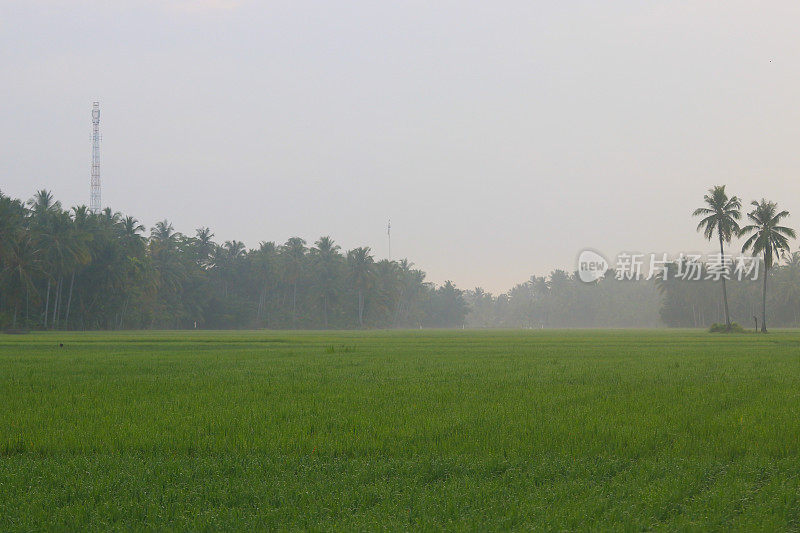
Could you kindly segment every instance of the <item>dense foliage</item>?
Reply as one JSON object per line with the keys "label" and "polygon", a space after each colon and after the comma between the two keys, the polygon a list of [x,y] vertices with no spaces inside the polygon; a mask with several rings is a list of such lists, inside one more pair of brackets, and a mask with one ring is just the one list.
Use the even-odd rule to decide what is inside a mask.
{"label": "dense foliage", "polygon": [[[617,281],[612,271],[595,283],[582,283],[575,274],[556,269],[547,277],[535,276],[498,296],[480,288],[463,292],[448,281],[439,288],[425,281],[425,273],[406,261],[375,260],[366,246],[343,252],[330,237],[321,237],[312,245],[295,236],[281,245],[266,241],[250,251],[239,240],[215,244],[211,230],[199,227],[192,237],[176,232],[168,220],[158,222],[145,238],[145,228],[134,218],[107,210],[94,215],[84,206],[66,210],[45,190],[26,203],[0,194],[0,327],[24,329],[257,328],[372,328],[467,327],[494,328],[611,327],[709,327],[713,322],[727,323],[726,299],[732,319],[749,328],[767,305],[771,324],[778,326],[800,326],[800,252],[781,260],[782,248],[769,258],[768,281],[775,290],[766,294],[760,281],[730,281],[720,294],[720,282],[679,280]],[[751,218],[770,207],[775,213],[762,216],[767,222],[780,215],[770,202],[755,202]],[[704,220],[700,227],[713,239],[715,226]],[[714,188],[706,199],[710,202],[725,188]],[[720,205],[730,208],[730,200],[719,198]],[[767,248],[754,246],[760,254]],[[719,241],[728,242],[726,232]]]}
{"label": "dense foliage", "polygon": [[661,298],[654,284],[650,281],[617,281],[612,272],[595,283],[584,283],[575,275],[562,270],[555,270],[547,277],[534,276],[505,293],[495,296],[479,288],[465,292],[465,298],[470,305],[471,311],[467,318],[467,324],[472,327],[539,328],[568,327],[655,327],[663,325],[659,319],[659,305]]}
{"label": "dense foliage", "polygon": [[27,203],[0,194],[0,327],[53,329],[246,328],[461,327],[468,309],[460,291],[450,281],[439,287],[425,281],[425,274],[407,261],[375,260],[366,246],[343,253],[330,237],[323,237],[310,246],[302,239],[294,236],[281,246],[268,241],[249,251],[239,240],[215,244],[211,230],[200,227],[192,237],[176,232],[168,221],[157,222],[146,239],[143,226],[134,218],[107,210],[95,215],[84,206],[65,211],[49,192],[41,190]]}

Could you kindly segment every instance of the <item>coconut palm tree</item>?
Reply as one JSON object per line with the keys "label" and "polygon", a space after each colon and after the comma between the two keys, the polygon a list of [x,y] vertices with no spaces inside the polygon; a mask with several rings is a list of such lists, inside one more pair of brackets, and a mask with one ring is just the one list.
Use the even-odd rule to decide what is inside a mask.
{"label": "coconut palm tree", "polygon": [[782,309],[784,319],[788,321],[795,327],[800,323],[800,252],[796,251],[789,256],[785,264],[782,268],[776,269],[773,276],[774,282],[777,292],[777,302]]}
{"label": "coconut palm tree", "polygon": [[141,233],[145,232],[145,227],[134,217],[130,216],[126,216],[118,222],[118,234],[125,250],[132,255],[139,255],[139,253],[144,251],[145,239]]}
{"label": "coconut palm tree", "polygon": [[210,255],[213,250],[215,245],[213,241],[214,233],[207,227],[196,228],[196,238],[195,236],[198,256],[198,261],[201,267],[207,268]]}
{"label": "coconut palm tree", "polygon": [[347,259],[350,270],[351,279],[358,295],[358,316],[359,326],[363,328],[364,293],[370,286],[372,281],[374,260],[370,253],[371,251],[370,247],[359,247],[347,252]]}
{"label": "coconut palm tree", "polygon": [[5,196],[0,191],[0,270],[2,270],[5,264],[10,258],[13,251],[13,245],[17,240],[26,230],[25,222],[26,214],[26,210],[23,204],[18,200]]}
{"label": "coconut palm tree", "polygon": [[28,201],[34,219],[42,219],[47,215],[60,210],[61,208],[61,203],[55,200],[53,194],[45,189],[41,189],[35,193],[34,197]]}
{"label": "coconut palm tree", "polygon": [[[55,289],[52,314],[50,321],[52,328],[58,327],[60,309],[62,305],[62,295],[65,275],[70,277],[70,292],[72,287],[74,273],[80,266],[88,264],[91,258],[85,233],[78,230],[69,212],[59,210],[51,213],[41,234],[42,243],[47,251],[45,255],[48,259],[50,270],[55,282]],[[43,325],[47,328],[48,321],[46,316]]]}
{"label": "coconut palm tree", "polygon": [[52,218],[61,211],[61,205],[47,189],[40,189],[27,203],[30,208],[32,237],[34,237],[36,246],[44,252],[40,258],[47,283],[46,288],[45,306],[42,317],[45,329],[47,328],[50,305],[51,284],[54,279],[54,274],[57,251],[50,247],[50,237],[53,229]]}
{"label": "coconut palm tree", "polygon": [[72,209],[73,215],[73,219],[77,226],[82,228],[86,228],[90,223],[91,217],[91,213],[86,205],[82,205],[78,206],[74,206]]}
{"label": "coconut palm tree", "polygon": [[227,241],[221,246],[216,247],[213,254],[213,264],[217,271],[222,282],[224,296],[227,298],[229,294],[229,290],[232,286],[241,262],[246,257],[246,248],[243,242],[235,240],[231,241]]}
{"label": "coconut palm tree", "polygon": [[243,242],[235,240],[227,241],[223,244],[223,248],[227,253],[230,261],[236,261],[240,259],[245,256],[246,252],[246,248]]}
{"label": "coconut palm tree", "polygon": [[750,234],[742,248],[743,252],[750,250],[755,254],[762,254],[764,266],[762,296],[762,315],[761,332],[766,334],[766,299],[767,279],[769,271],[776,259],[789,250],[788,238],[796,238],[795,230],[781,225],[782,220],[789,216],[789,212],[785,210],[779,212],[776,203],[763,199],[751,203],[753,209],[746,215],[751,223],[741,228],[740,235],[744,236]]}
{"label": "coconut palm tree", "polygon": [[385,324],[390,324],[395,316],[396,310],[396,304],[402,291],[400,267],[398,263],[387,259],[383,259],[375,263],[373,267],[373,275],[374,285],[371,294],[371,315],[375,321]]}
{"label": "coconut palm tree", "polygon": [[277,257],[277,248],[274,242],[270,242],[260,241],[258,249],[251,252],[250,256],[259,288],[260,288],[260,294],[256,314],[257,323],[261,324],[268,325],[270,313],[269,314],[268,297],[270,286],[275,284],[274,273],[276,269]]}
{"label": "coconut palm tree", "polygon": [[38,293],[35,282],[36,278],[44,275],[43,262],[40,258],[40,251],[34,238],[29,232],[25,232],[12,244],[11,252],[4,265],[4,280],[13,303],[13,327],[17,326],[17,318],[23,298],[33,297],[38,300]]}
{"label": "coconut palm tree", "polygon": [[34,278],[42,273],[40,251],[27,224],[27,210],[21,201],[6,196],[0,193],[0,303],[11,302],[13,309],[13,326],[16,327],[18,313],[23,297],[38,296]]}
{"label": "coconut palm tree", "polygon": [[324,327],[328,329],[328,313],[329,299],[333,296],[337,265],[341,259],[340,251],[340,246],[336,245],[331,237],[325,236],[317,240],[312,252],[317,272],[317,278],[320,295],[322,300]]}
{"label": "coconut palm tree", "polygon": [[166,219],[156,223],[156,224],[151,230],[151,239],[156,241],[166,247],[172,247],[177,241],[179,234],[175,232],[173,225]]}
{"label": "coconut palm tree", "polygon": [[[705,238],[710,241],[714,237],[715,233],[719,240],[721,261],[726,265],[726,261],[724,253],[724,244],[730,242],[731,238],[740,231],[738,221],[741,217],[741,201],[737,196],[728,197],[724,185],[712,187],[704,197],[705,206],[697,209],[693,212],[693,216],[703,216],[697,227],[697,231],[702,231]],[[731,325],[726,284],[726,275],[721,276],[726,328],[730,331]]]}
{"label": "coconut palm tree", "polygon": [[82,268],[88,265],[92,262],[93,249],[92,244],[93,235],[92,230],[95,221],[94,216],[86,205],[73,206],[71,215],[72,223],[72,237],[76,241],[76,245],[83,248],[83,253],[77,255],[71,265],[70,280],[64,323],[69,329],[69,321],[73,298],[73,293],[76,275],[80,275]]}
{"label": "coconut palm tree", "polygon": [[100,212],[98,216],[103,222],[109,226],[113,226],[118,223],[119,223],[122,218],[122,214],[118,212],[113,212],[110,207],[106,207]]}
{"label": "coconut palm tree", "polygon": [[125,216],[120,223],[121,232],[123,237],[128,240],[140,239],[143,238],[139,234],[145,231],[145,227],[134,217],[130,216]]}
{"label": "coconut palm tree", "polygon": [[298,281],[303,271],[305,262],[307,249],[305,240],[299,237],[291,237],[287,241],[281,248],[281,255],[284,260],[284,269],[286,280],[292,287],[292,324],[296,325],[297,309],[297,289]]}
{"label": "coconut palm tree", "polygon": [[186,271],[185,266],[182,262],[180,252],[177,245],[181,236],[167,220],[158,221],[152,229],[149,246],[150,256],[156,279],[155,284],[159,298],[173,306],[180,300],[178,296],[183,282],[186,278]]}

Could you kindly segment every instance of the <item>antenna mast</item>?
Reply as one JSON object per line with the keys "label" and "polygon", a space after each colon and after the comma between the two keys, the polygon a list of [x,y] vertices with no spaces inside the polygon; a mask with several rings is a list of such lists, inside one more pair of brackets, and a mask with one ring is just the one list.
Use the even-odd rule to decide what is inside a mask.
{"label": "antenna mast", "polygon": [[389,218],[387,227],[388,245],[388,260],[391,261],[391,221]]}
{"label": "antenna mast", "polygon": [[101,188],[99,159],[100,141],[99,127],[100,115],[99,102],[95,101],[92,107],[92,157],[91,168],[90,191],[90,203],[89,208],[92,213],[99,214],[101,210]]}

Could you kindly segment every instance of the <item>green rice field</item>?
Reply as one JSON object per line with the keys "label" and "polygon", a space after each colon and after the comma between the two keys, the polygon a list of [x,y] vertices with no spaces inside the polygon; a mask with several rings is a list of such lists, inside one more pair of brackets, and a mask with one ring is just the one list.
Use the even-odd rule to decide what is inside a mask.
{"label": "green rice field", "polygon": [[769,334],[715,335],[698,331],[519,331],[218,332],[50,333],[0,336],[0,530],[129,529],[494,530],[521,529],[572,530],[797,530],[800,526],[800,331],[778,331]]}

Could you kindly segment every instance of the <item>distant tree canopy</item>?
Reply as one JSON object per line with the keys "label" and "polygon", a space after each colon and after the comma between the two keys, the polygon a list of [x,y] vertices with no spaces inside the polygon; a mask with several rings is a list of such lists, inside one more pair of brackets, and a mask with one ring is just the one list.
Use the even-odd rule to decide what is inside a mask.
{"label": "distant tree canopy", "polygon": [[[766,319],[780,326],[800,326],[800,253],[789,254],[789,240],[796,237],[795,231],[784,224],[790,212],[778,208],[776,203],[765,199],[750,202],[751,210],[743,217],[741,200],[736,196],[729,196],[723,184],[710,188],[703,198],[704,204],[693,212],[693,216],[701,218],[696,228],[709,240],[717,240],[719,245],[719,264],[697,264],[699,278],[676,275],[687,266],[683,258],[666,265],[666,270],[649,280],[618,281],[612,269],[594,283],[582,283],[577,275],[555,270],[546,278],[535,277],[496,297],[479,288],[465,294],[471,310],[467,318],[467,325],[479,327],[606,327],[657,326],[661,323],[675,327],[707,327],[714,323],[725,325],[715,330],[736,331],[730,319],[738,320],[741,326],[756,325],[756,317],[760,314],[760,331],[767,333]],[[740,275],[726,283],[734,268],[730,256],[725,254],[725,247],[734,236],[746,238],[741,252],[752,251],[758,258],[755,263],[760,266],[760,282]],[[767,294],[767,283],[778,290]],[[745,219],[747,224],[741,228],[739,221]]]}
{"label": "distant tree canopy", "polygon": [[538,328],[594,327],[658,327],[663,325],[659,317],[660,294],[652,281],[617,281],[612,271],[595,283],[584,283],[575,275],[562,270],[556,270],[546,277],[534,276],[505,293],[495,296],[479,288],[465,292],[464,296],[471,310],[467,318],[467,327]]}
{"label": "distant tree canopy", "polygon": [[[674,265],[670,265],[672,274],[665,280],[617,281],[612,270],[595,283],[582,283],[576,275],[558,269],[546,277],[535,277],[496,297],[479,288],[463,292],[470,308],[466,321],[467,327],[540,328],[589,327],[708,327],[713,323],[725,323],[724,301],[719,288],[720,282],[711,280],[687,281],[677,278]],[[773,266],[768,272],[769,282],[775,289],[766,296],[770,322],[777,327],[800,327],[800,252],[795,252],[782,264]],[[731,320],[752,329],[755,317],[761,314],[762,280],[741,280],[728,280],[728,296]],[[701,277],[706,277],[706,267],[701,265]]]}
{"label": "distant tree canopy", "polygon": [[[776,289],[767,294],[759,281],[728,281],[727,290],[715,281],[684,281],[673,278],[620,282],[611,271],[594,283],[584,283],[573,273],[555,269],[548,277],[535,276],[496,297],[480,288],[463,292],[450,281],[439,287],[425,281],[425,273],[406,261],[375,260],[368,246],[344,251],[327,235],[310,244],[296,236],[281,244],[262,242],[254,250],[235,240],[217,244],[210,228],[198,228],[191,237],[178,232],[166,219],[157,223],[146,238],[144,227],[134,218],[107,210],[93,215],[84,205],[66,210],[44,189],[26,203],[0,194],[0,328],[71,329],[304,328],[417,328],[421,327],[538,328],[569,327],[708,327],[712,322],[726,322],[725,297],[730,306],[730,318],[747,327],[768,306],[772,325],[800,327],[800,253],[774,258],[758,239],[770,242],[773,222],[786,214],[767,201],[755,202],[749,229],[757,252],[767,251],[769,284]],[[700,223],[711,238],[717,226]],[[706,203],[713,206],[714,195],[712,189]],[[727,233],[717,239],[727,243]]]}
{"label": "distant tree canopy", "polygon": [[[707,327],[713,323],[725,323],[724,303],[719,293],[719,282],[710,280],[698,281],[683,281],[672,277],[665,282],[659,279],[657,285],[663,298],[660,310],[660,316],[666,325],[674,327]],[[773,266],[766,273],[769,283],[776,289],[766,296],[769,320],[773,325],[781,327],[800,327],[800,252],[789,255],[783,264]],[[759,267],[759,280],[733,278],[728,281],[727,288],[731,320],[749,328],[755,324],[754,318],[759,317],[762,312],[762,287],[764,272],[763,260]]]}
{"label": "distant tree canopy", "polygon": [[65,211],[48,191],[40,191],[27,203],[0,194],[0,328],[73,329],[208,328],[325,328],[462,327],[468,310],[461,291],[449,282],[438,288],[425,280],[425,274],[407,261],[375,260],[368,246],[342,252],[329,236],[310,244],[296,236],[281,245],[266,241],[250,251],[238,240],[215,243],[210,228],[198,228],[192,237],[177,232],[167,220],[158,222],[146,238],[145,229],[135,218],[107,210],[93,215],[84,205]]}

